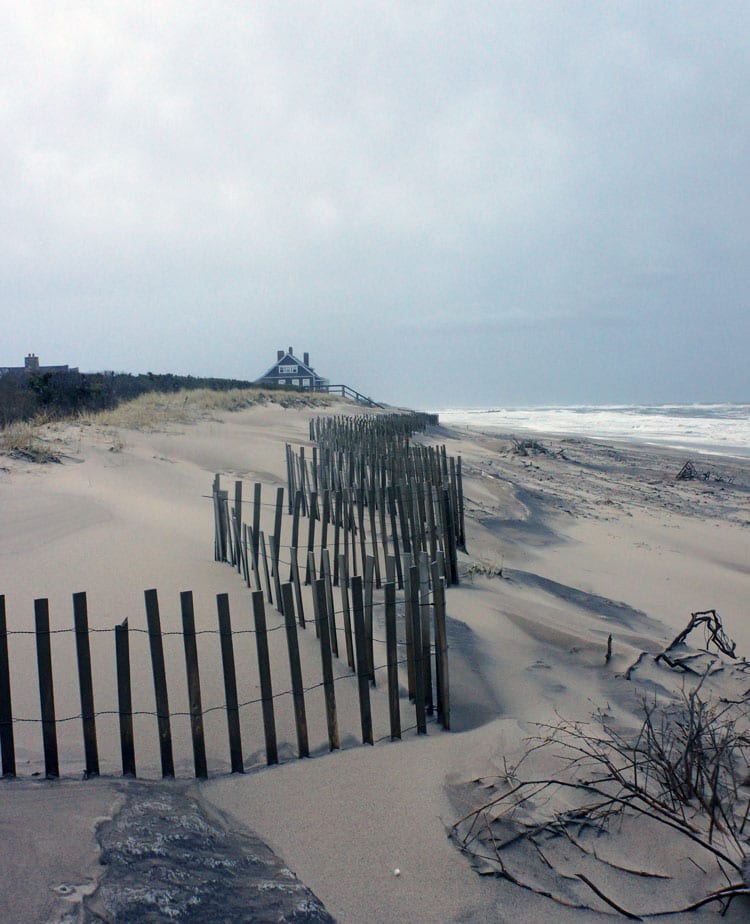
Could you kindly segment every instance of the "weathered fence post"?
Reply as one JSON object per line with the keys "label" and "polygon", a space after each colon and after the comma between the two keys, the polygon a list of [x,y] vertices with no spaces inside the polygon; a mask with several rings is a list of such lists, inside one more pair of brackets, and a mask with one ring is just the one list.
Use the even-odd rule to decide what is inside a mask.
{"label": "weathered fence post", "polygon": [[231,769],[231,773],[240,773],[244,772],[238,702],[235,662],[228,593],[219,593],[217,597],[217,609],[225,694]]}
{"label": "weathered fence post", "polygon": [[242,536],[242,490],[243,484],[241,480],[236,480],[235,483],[235,552],[236,563],[238,571],[244,563],[244,558],[242,554],[241,538]]}
{"label": "weathered fence post", "polygon": [[[266,599],[269,604],[273,606],[273,596],[272,592],[266,545],[264,533],[261,531],[259,535],[259,543],[264,575],[266,590]],[[280,608],[280,604],[277,600],[277,608]]]}
{"label": "weathered fence post", "polygon": [[271,570],[273,575],[275,595],[277,610],[281,612],[281,579],[279,571],[279,560],[280,542],[277,536],[273,535],[269,537],[269,542],[271,557]]}
{"label": "weathered fence post", "polygon": [[163,778],[173,778],[175,774],[174,767],[170,715],[163,648],[157,591],[152,589],[144,591],[154,685],[162,774]]}
{"label": "weathered fence post", "polygon": [[435,628],[435,649],[436,681],[438,705],[438,717],[445,729],[450,730],[450,709],[449,678],[445,613],[445,580],[441,573],[440,562],[432,562],[433,597]]}
{"label": "weathered fence post", "polygon": [[458,498],[459,544],[462,550],[466,553],[465,518],[463,488],[462,463],[462,459],[460,454],[457,459],[457,490]]}
{"label": "weathered fence post", "polygon": [[278,561],[280,554],[283,507],[284,487],[277,487],[277,493],[274,524],[274,556],[276,572],[278,572]]}
{"label": "weathered fence post", "polygon": [[290,583],[285,583],[282,587],[283,612],[286,630],[293,698],[298,745],[298,754],[300,758],[309,756],[309,748],[303,685],[293,599],[293,590]]}
{"label": "weathered fence post", "polygon": [[388,581],[385,585],[385,618],[388,688],[390,723],[390,733],[392,741],[401,738],[398,668],[396,620],[396,588],[394,582]]}
{"label": "weathered fence post", "polygon": [[[291,548],[295,550],[298,549],[299,533],[299,522],[301,507],[302,496],[300,491],[295,492],[291,542]],[[293,575],[290,570],[290,581],[293,581]]]}
{"label": "weathered fence post", "polygon": [[51,654],[48,599],[37,599],[34,601],[38,675],[46,778],[59,778],[59,769]]}
{"label": "weathered fence post", "polygon": [[325,583],[328,620],[330,631],[330,637],[332,653],[338,658],[339,652],[335,609],[334,605],[330,562],[328,550],[325,547],[321,552],[321,576]]}
{"label": "weathered fence post", "polygon": [[298,561],[298,553],[296,547],[290,548],[290,558],[291,582],[294,589],[295,601],[299,626],[304,629],[306,626],[303,601],[302,595]]}
{"label": "weathered fence post", "polygon": [[191,723],[191,732],[196,778],[205,780],[208,776],[204,734],[199,669],[195,628],[193,596],[191,591],[183,591],[180,595],[189,707]]}
{"label": "weathered fence post", "polygon": [[116,671],[117,675],[118,705],[122,767],[123,776],[136,776],[136,770],[132,706],[131,681],[129,650],[128,620],[126,618],[121,625],[115,625]]}
{"label": "weathered fence post", "polygon": [[365,630],[362,579],[360,575],[351,579],[356,647],[356,658],[360,711],[361,726],[363,743],[373,745],[373,732],[369,686],[369,673],[367,664]]}
{"label": "weathered fence post", "polygon": [[404,591],[404,628],[407,666],[407,681],[409,698],[413,700],[415,695],[414,648],[413,637],[413,624],[412,609],[413,601],[411,585],[411,575],[412,559],[411,554],[404,554],[403,559]]}
{"label": "weathered fence post", "polygon": [[321,579],[315,582],[314,591],[316,599],[316,608],[320,625],[320,643],[323,684],[325,698],[327,726],[330,751],[340,748],[332,663],[331,636],[329,622],[325,580]]}
{"label": "weathered fence post", "polygon": [[261,483],[254,483],[253,516],[252,532],[253,550],[253,558],[256,568],[259,560],[259,550],[260,530],[262,497],[262,487]]}
{"label": "weathered fence post", "polygon": [[372,556],[367,556],[365,563],[364,578],[365,635],[366,639],[366,653],[368,670],[368,674],[372,685],[375,686],[374,658],[373,641],[373,594],[374,572],[374,560]]}
{"label": "weathered fence post", "polygon": [[413,565],[410,569],[409,580],[411,606],[412,640],[415,686],[415,709],[418,734],[426,734],[425,693],[425,682],[422,643],[422,632],[419,599],[419,568]]}
{"label": "weathered fence post", "polygon": [[310,585],[315,578],[314,574],[311,574],[310,567],[310,555],[314,553],[315,522],[317,515],[317,495],[313,491],[310,497],[310,505],[308,521],[308,534],[305,585]]}
{"label": "weathered fence post", "polygon": [[2,761],[2,773],[4,777],[14,777],[16,773],[14,735],[13,730],[12,709],[6,615],[5,596],[0,594],[0,754]]}
{"label": "weathered fence post", "polygon": [[262,591],[257,591],[252,594],[252,601],[258,662],[267,765],[278,764],[278,757],[272,688],[264,600]]}
{"label": "weathered fence post", "polygon": [[73,597],[74,618],[83,734],[85,758],[85,774],[87,778],[99,775],[99,764],[92,678],[87,609],[86,593],[75,593]]}
{"label": "weathered fence post", "polygon": [[420,590],[420,613],[422,648],[422,659],[424,678],[427,715],[432,716],[434,711],[434,705],[432,687],[431,655],[430,646],[430,569],[428,552],[422,551],[419,556]]}

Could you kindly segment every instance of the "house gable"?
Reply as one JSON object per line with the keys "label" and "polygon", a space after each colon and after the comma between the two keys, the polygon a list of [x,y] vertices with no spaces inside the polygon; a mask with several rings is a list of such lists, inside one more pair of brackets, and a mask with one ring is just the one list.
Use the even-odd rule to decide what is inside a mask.
{"label": "house gable", "polygon": [[328,380],[321,378],[310,365],[294,355],[290,349],[286,351],[279,351],[279,357],[273,365],[269,368],[265,374],[256,380],[255,384],[277,384],[297,386],[305,388],[317,389],[328,385]]}

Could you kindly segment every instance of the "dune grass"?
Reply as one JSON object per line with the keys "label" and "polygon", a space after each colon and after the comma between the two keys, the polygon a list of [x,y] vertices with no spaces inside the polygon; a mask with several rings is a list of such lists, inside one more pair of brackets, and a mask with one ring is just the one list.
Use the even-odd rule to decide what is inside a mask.
{"label": "dune grass", "polygon": [[110,410],[86,413],[57,419],[52,423],[42,416],[29,421],[13,422],[0,429],[0,454],[38,462],[60,461],[60,456],[50,447],[49,428],[71,423],[81,427],[101,428],[112,442],[112,452],[122,452],[126,444],[118,430],[159,431],[171,424],[191,424],[200,420],[215,419],[222,413],[239,411],[259,404],[274,403],[286,408],[328,406],[335,400],[332,396],[316,393],[249,388],[225,390],[190,389],[167,393],[149,392]]}
{"label": "dune grass", "polygon": [[97,425],[139,430],[158,430],[169,424],[189,424],[222,412],[236,412],[259,404],[277,403],[284,407],[315,406],[328,406],[332,400],[330,396],[323,394],[274,391],[252,388],[224,390],[198,389],[182,390],[171,393],[150,392],[124,403],[113,409],[81,416],[78,421],[84,425]]}
{"label": "dune grass", "polygon": [[22,458],[41,463],[54,462],[59,461],[59,455],[47,445],[41,434],[44,421],[19,421],[9,424],[0,430],[0,453],[16,458]]}

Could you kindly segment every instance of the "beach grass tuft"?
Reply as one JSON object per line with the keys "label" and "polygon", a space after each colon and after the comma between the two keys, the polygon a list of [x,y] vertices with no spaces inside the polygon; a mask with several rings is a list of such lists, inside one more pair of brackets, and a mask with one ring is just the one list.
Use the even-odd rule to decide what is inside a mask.
{"label": "beach grass tuft", "polygon": [[41,463],[54,462],[59,461],[59,455],[48,446],[41,435],[41,429],[45,422],[42,421],[20,421],[9,424],[0,430],[0,453],[13,457]]}

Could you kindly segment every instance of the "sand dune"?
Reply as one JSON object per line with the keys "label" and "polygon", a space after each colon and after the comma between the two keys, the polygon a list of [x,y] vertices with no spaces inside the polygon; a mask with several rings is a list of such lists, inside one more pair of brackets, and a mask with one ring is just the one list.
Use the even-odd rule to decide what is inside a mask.
{"label": "sand dune", "polygon": [[[247,774],[230,776],[224,719],[220,712],[206,718],[210,780],[191,784],[192,756],[187,717],[174,720],[177,772],[187,796],[265,841],[340,922],[521,922],[598,920],[613,910],[584,888],[591,912],[562,906],[491,876],[479,876],[446,835],[453,822],[478,803],[489,784],[521,760],[537,722],[586,721],[600,707],[625,727],[635,722],[639,691],[680,687],[681,679],[657,664],[627,680],[624,673],[643,651],[658,653],[697,609],[717,608],[741,655],[750,651],[750,628],[747,622],[750,464],[712,459],[725,476],[722,482],[676,482],[680,454],[574,440],[544,440],[550,452],[522,457],[501,437],[442,430],[424,437],[463,457],[467,506],[467,554],[461,554],[462,584],[448,592],[453,732],[431,723],[426,737],[407,731],[402,742],[388,742],[387,703],[382,683],[373,694],[377,746],[360,746],[356,696],[339,696],[343,752],[328,754],[322,697],[308,697],[313,759],[298,761],[290,702],[277,711],[282,765],[265,768],[259,706],[243,713]],[[267,405],[151,432],[68,424],[49,428],[64,463],[44,466],[0,457],[0,582],[11,632],[33,627],[33,599],[48,597],[53,629],[71,627],[71,593],[86,590],[91,628],[110,629],[127,617],[131,627],[144,626],[143,590],[158,588],[164,630],[179,629],[179,592],[194,590],[198,628],[216,628],[215,594],[229,593],[234,625],[250,625],[249,594],[237,573],[213,560],[213,516],[209,494],[214,473],[263,484],[269,502],[285,479],[284,443],[306,444],[311,414],[349,413],[351,405],[314,409]],[[82,752],[78,722],[63,723],[59,731],[62,780],[46,782],[31,775],[44,772],[39,723],[17,724],[18,779],[3,781],[0,802],[4,888],[0,894],[1,920],[50,921],[79,912],[100,876],[96,820],[115,813],[136,784],[119,782],[119,743],[114,721],[99,723],[103,779],[80,783]],[[693,898],[705,885],[680,840],[630,824],[615,847],[647,868],[671,874],[669,882],[647,878],[628,886],[621,900],[638,912]],[[10,636],[14,716],[39,717],[33,637]],[[53,638],[57,718],[78,715],[73,638],[64,634]],[[97,711],[115,709],[111,636],[104,632],[93,648]],[[158,779],[159,759],[152,719],[135,723],[139,777]],[[218,662],[218,641],[209,634],[200,640],[204,706],[224,702],[221,677],[203,666]],[[145,637],[133,636],[136,708],[154,709]],[[185,710],[186,696],[181,638],[167,647],[173,709]],[[285,649],[279,631],[270,654],[277,690],[289,682]],[[302,641],[306,678],[320,678],[319,655],[311,632]],[[599,875],[601,887],[621,896],[624,888],[615,874]],[[735,900],[727,919],[741,921],[749,907]],[[240,694],[249,700],[257,693],[257,682],[246,676]],[[712,918],[716,910],[705,909],[683,919]],[[612,659],[604,663],[608,636],[612,635]],[[717,676],[712,688],[734,682]]]}

